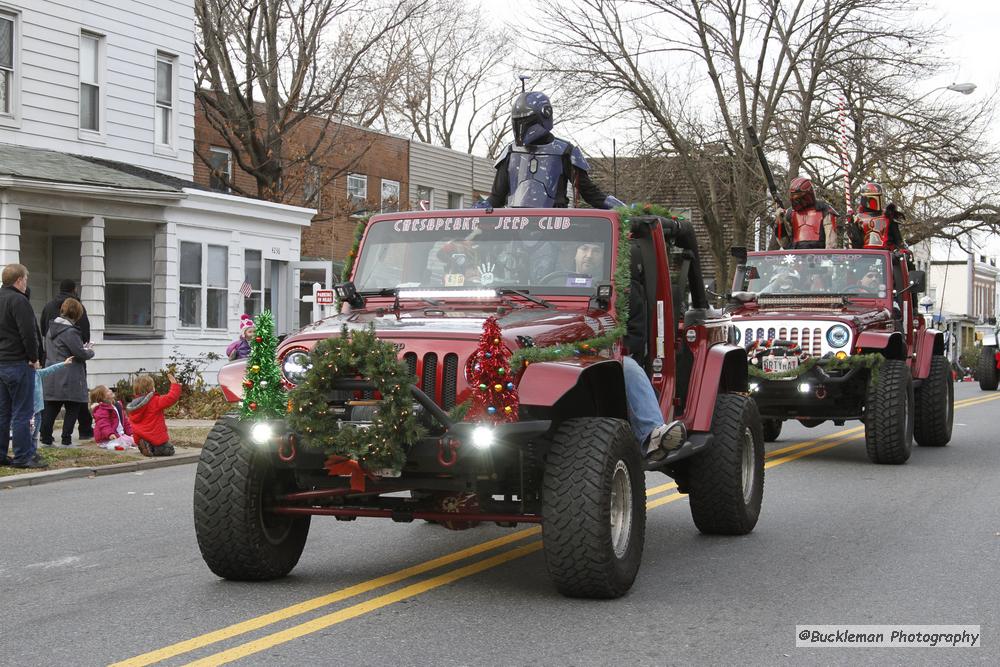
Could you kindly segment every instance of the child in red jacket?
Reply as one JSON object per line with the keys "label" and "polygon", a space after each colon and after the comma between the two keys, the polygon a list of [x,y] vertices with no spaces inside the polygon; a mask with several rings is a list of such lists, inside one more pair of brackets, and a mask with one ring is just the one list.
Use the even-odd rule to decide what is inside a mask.
{"label": "child in red jacket", "polygon": [[125,409],[121,402],[116,400],[114,392],[104,385],[98,385],[89,393],[94,426],[94,440],[103,448],[125,450],[135,445],[133,438],[133,430]]}
{"label": "child in red jacket", "polygon": [[172,374],[168,374],[170,388],[166,395],[156,395],[153,378],[148,375],[141,375],[135,380],[133,388],[136,397],[126,406],[133,430],[136,446],[144,456],[173,456],[175,447],[170,443],[163,411],[176,403],[180,396],[181,388]]}

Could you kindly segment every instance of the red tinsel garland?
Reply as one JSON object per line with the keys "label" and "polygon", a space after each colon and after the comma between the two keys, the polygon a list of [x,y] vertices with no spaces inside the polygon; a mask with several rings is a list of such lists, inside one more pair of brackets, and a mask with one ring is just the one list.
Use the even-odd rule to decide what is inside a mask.
{"label": "red tinsel garland", "polygon": [[470,378],[473,392],[473,402],[468,416],[472,420],[480,420],[497,423],[518,421],[519,400],[513,374],[510,365],[510,354],[503,344],[500,327],[495,317],[490,317],[484,322],[483,331],[477,351],[473,356]]}

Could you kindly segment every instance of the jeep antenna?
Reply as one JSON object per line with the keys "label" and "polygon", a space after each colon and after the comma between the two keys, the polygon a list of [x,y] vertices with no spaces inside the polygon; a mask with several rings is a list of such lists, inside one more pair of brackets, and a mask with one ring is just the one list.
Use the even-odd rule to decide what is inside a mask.
{"label": "jeep antenna", "polygon": [[526,92],[526,82],[530,77],[522,74],[518,76],[521,82],[522,89],[522,93]]}

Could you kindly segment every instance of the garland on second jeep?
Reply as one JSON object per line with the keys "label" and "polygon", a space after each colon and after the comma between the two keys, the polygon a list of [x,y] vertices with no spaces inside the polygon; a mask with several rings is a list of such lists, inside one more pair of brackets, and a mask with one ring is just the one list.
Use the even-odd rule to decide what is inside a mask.
{"label": "garland on second jeep", "polygon": [[854,355],[841,359],[831,357],[826,359],[814,357],[808,359],[803,362],[795,369],[787,371],[767,373],[753,364],[748,365],[748,372],[751,377],[770,380],[777,380],[797,378],[822,362],[822,368],[827,371],[847,371],[857,367],[871,369],[870,383],[877,384],[879,368],[884,360],[883,355],[876,353],[869,354]]}
{"label": "garland on second jeep", "polygon": [[570,342],[538,348],[521,348],[512,354],[511,365],[514,369],[520,369],[531,363],[561,360],[587,354],[593,354],[620,341],[626,332],[629,313],[629,300],[628,295],[631,279],[631,269],[630,258],[631,250],[630,235],[632,218],[638,216],[656,216],[675,219],[680,217],[663,207],[651,204],[633,204],[632,206],[615,208],[620,218],[619,241],[613,281],[617,322],[616,326],[602,335],[588,339]]}

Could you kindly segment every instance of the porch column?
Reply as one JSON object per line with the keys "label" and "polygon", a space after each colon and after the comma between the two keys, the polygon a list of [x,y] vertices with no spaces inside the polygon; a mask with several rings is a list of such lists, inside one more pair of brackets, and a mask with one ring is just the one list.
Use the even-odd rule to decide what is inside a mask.
{"label": "porch column", "polygon": [[176,331],[179,317],[178,294],[178,263],[176,233],[176,225],[171,223],[157,225],[154,235],[153,290],[153,305],[152,314],[154,330],[159,334]]}
{"label": "porch column", "polygon": [[[20,262],[20,210],[18,206],[7,201],[6,192],[0,202],[0,267],[7,264]],[[33,267],[28,267],[29,273]]]}
{"label": "porch column", "polygon": [[92,217],[84,221],[81,230],[81,276],[80,295],[87,312],[91,327],[91,341],[102,342],[105,326],[105,219],[101,217]]}

